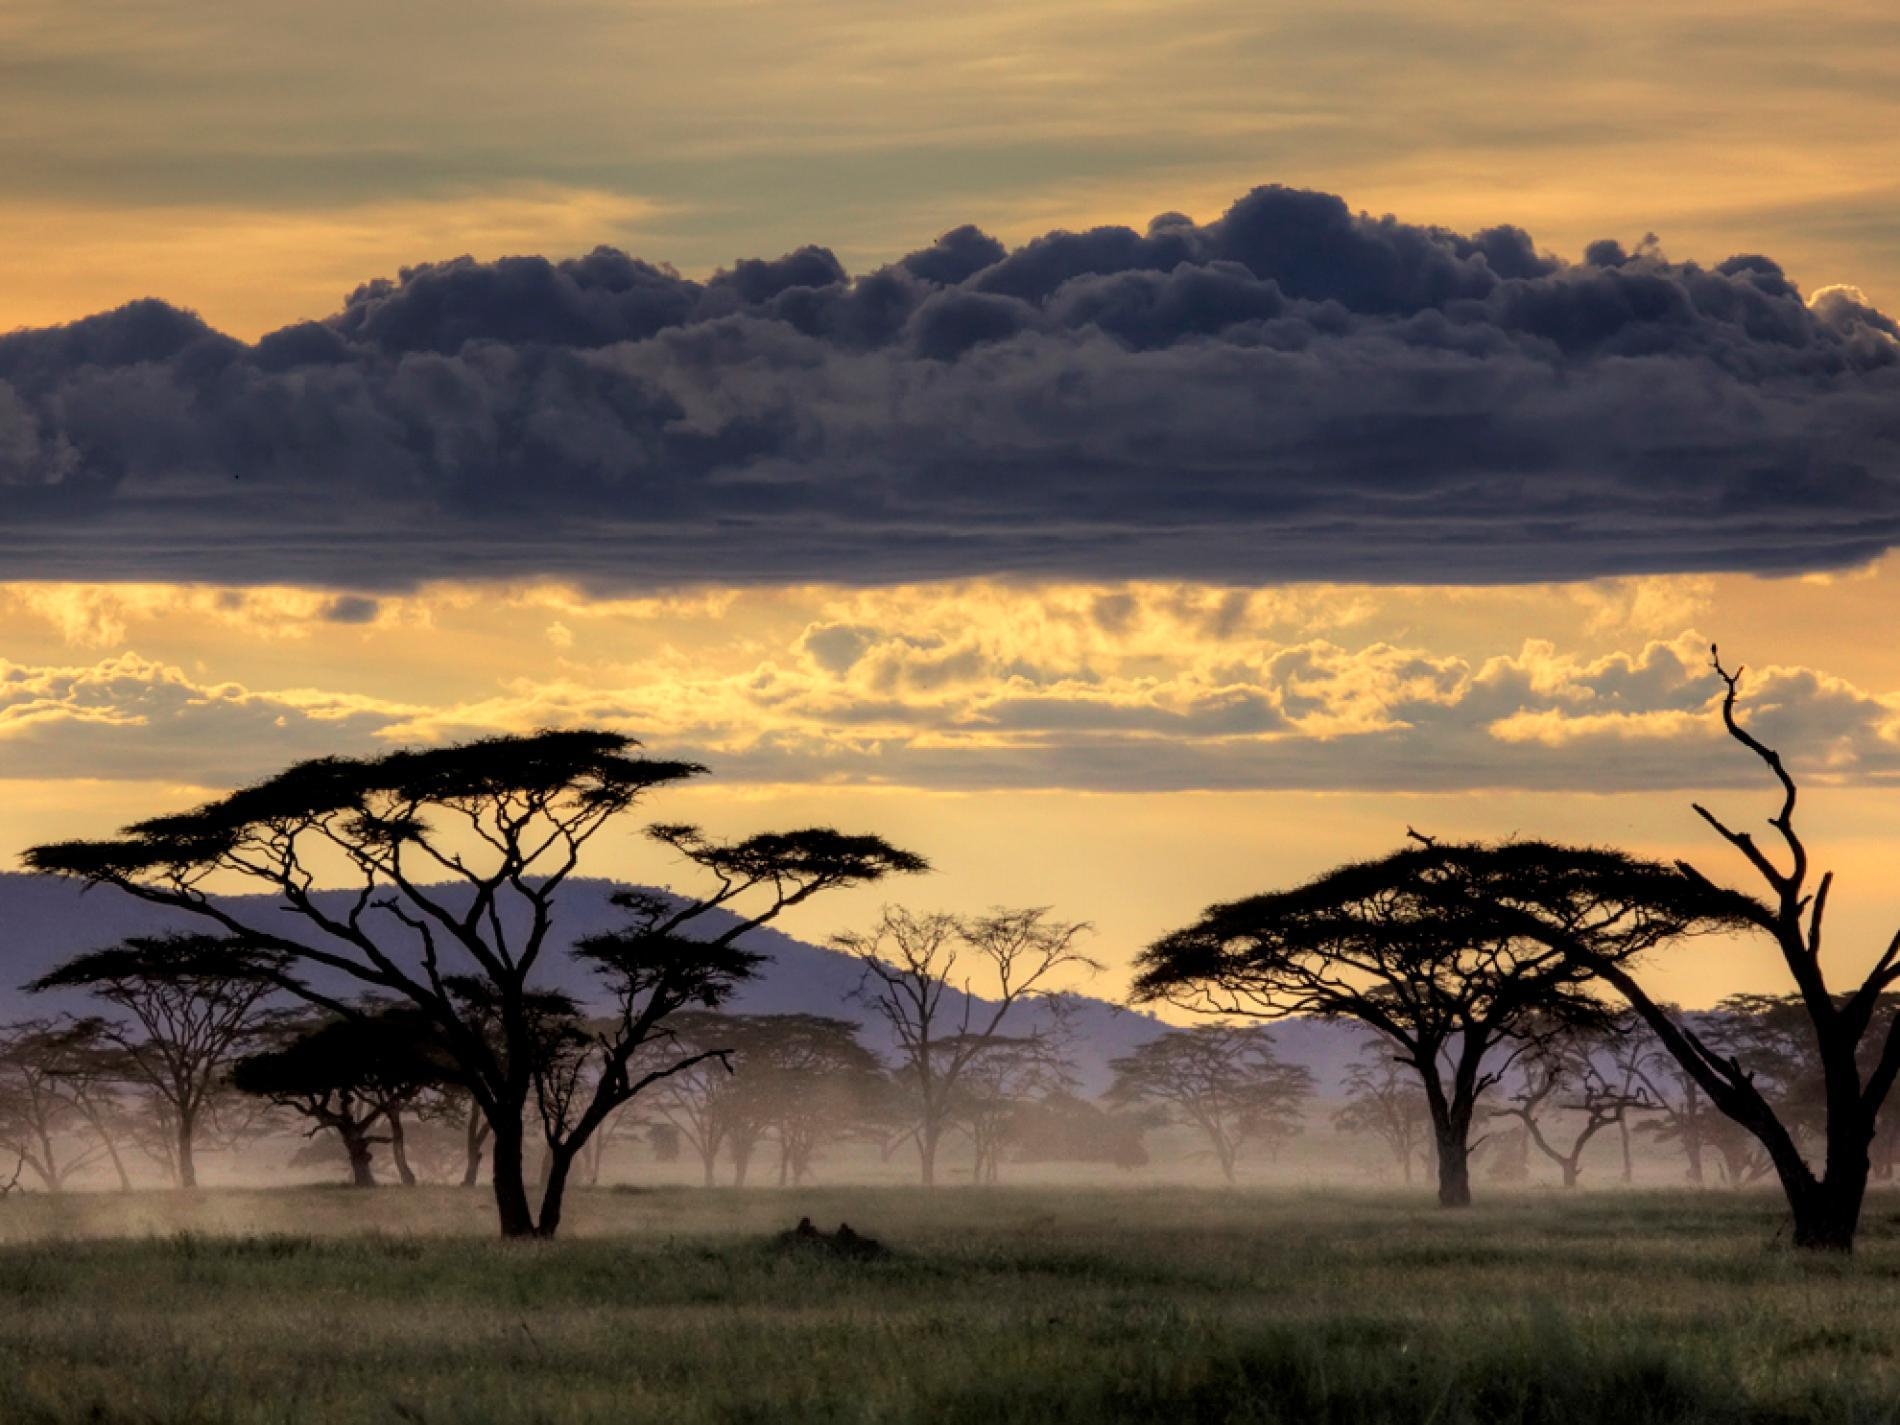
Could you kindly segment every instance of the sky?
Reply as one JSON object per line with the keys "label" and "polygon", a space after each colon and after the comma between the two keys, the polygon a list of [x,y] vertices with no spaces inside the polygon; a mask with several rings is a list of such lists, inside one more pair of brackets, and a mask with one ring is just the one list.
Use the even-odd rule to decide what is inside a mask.
{"label": "sky", "polygon": [[[1745,822],[1773,810],[1759,767],[1720,734],[1708,645],[1746,666],[1746,711],[1802,773],[1817,852],[1839,871],[1834,950],[1845,973],[1900,922],[1900,651],[1900,345],[1899,20],[1885,4],[1358,5],[1016,0],[939,9],[845,0],[335,2],[14,3],[0,20],[0,652],[0,854],[198,801],[301,758],[553,725],[607,725],[715,773],[653,812],[733,832],[818,821],[878,831],[932,858],[933,876],[887,893],[957,909],[1032,902],[1093,923],[1111,997],[1140,946],[1203,908],[1393,847],[1405,833],[1562,836],[1727,866],[1691,800]],[[1713,943],[1669,952],[1656,983],[1688,1004],[1781,984],[1763,946]],[[814,937],[869,920],[885,890],[809,905],[787,928]],[[648,880],[668,875],[630,834],[601,844],[593,871]]]}

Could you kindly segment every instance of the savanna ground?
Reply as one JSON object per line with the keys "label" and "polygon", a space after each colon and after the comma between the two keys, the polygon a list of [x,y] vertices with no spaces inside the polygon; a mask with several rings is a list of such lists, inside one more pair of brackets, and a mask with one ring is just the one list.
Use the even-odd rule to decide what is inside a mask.
{"label": "savanna ground", "polygon": [[[1852,1260],[1807,1260],[1782,1246],[1783,1214],[1770,1196],[1639,1192],[1496,1196],[1465,1214],[1440,1214],[1415,1195],[1291,1191],[971,1189],[597,1190],[577,1195],[568,1239],[549,1245],[493,1241],[485,1192],[307,1188],[0,1201],[0,1422],[696,1422],[1503,1421],[1887,1421],[1900,1419],[1900,1200],[1875,1199],[1862,1251]],[[862,1264],[780,1249],[771,1238],[802,1214],[879,1236],[894,1252]]]}

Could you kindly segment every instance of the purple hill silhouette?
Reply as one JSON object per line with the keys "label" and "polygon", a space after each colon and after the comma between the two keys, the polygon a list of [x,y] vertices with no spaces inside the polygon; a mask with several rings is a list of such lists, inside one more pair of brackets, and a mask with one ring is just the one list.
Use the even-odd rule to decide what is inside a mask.
{"label": "purple hill silhouette", "polygon": [[[137,900],[111,887],[87,888],[46,877],[0,872],[0,1017],[7,1020],[86,1008],[85,996],[73,992],[28,995],[21,987],[74,955],[135,935],[206,929],[209,922]],[[765,927],[747,933],[742,944],[771,958],[758,977],[740,988],[729,1006],[737,1013],[820,1013],[859,1021],[865,1044],[888,1057],[894,1047],[879,1023],[853,998],[863,974],[856,959]],[[601,987],[584,965],[565,952],[577,939],[617,927],[625,918],[608,900],[621,884],[601,879],[571,880],[561,894],[553,940],[536,971],[539,985],[566,991],[585,1003],[601,999]],[[1065,995],[1067,1024],[1083,1092],[1099,1093],[1109,1082],[1108,1063],[1169,1027],[1151,1015],[1085,994]],[[1351,1025],[1296,1019],[1273,1026],[1280,1055],[1312,1070],[1323,1094],[1334,1091],[1363,1038]],[[1025,1033],[1050,1023],[1048,1007],[1026,1006],[1006,1024],[1009,1033]],[[271,897],[227,897],[233,909],[248,920],[270,910]],[[323,989],[358,992],[362,987],[338,972],[318,971],[308,977]],[[709,916],[702,924],[708,934],[731,924],[731,917]],[[347,902],[343,892],[318,897],[339,913]],[[443,899],[453,906],[456,888],[440,887]],[[399,961],[401,941],[391,938],[390,951]],[[525,921],[507,924],[510,933],[519,933]]]}

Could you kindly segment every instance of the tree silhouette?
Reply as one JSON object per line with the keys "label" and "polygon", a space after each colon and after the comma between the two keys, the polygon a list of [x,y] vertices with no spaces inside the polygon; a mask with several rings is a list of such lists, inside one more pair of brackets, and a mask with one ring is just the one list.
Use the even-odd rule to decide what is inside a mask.
{"label": "tree silhouette", "polygon": [[355,1187],[374,1187],[373,1145],[398,1143],[401,1111],[447,1072],[441,1054],[432,1052],[430,1027],[411,1006],[382,1007],[355,1018],[332,1018],[298,1026],[287,1042],[237,1060],[231,1072],[236,1089],[268,1100],[311,1121],[310,1134],[333,1131],[346,1153]]}
{"label": "tree silhouette", "polygon": [[[713,885],[698,899],[625,894],[626,928],[579,946],[615,1008],[610,1022],[581,1046],[531,1007],[535,973],[552,950],[557,898],[594,836],[650,793],[703,773],[697,764],[644,757],[632,739],[608,732],[577,730],[491,738],[443,748],[306,762],[190,812],[137,823],[112,840],[42,844],[24,858],[31,869],[112,885],[144,900],[193,913],[283,958],[282,986],[343,1018],[357,1014],[345,997],[289,973],[319,970],[416,1005],[429,1019],[490,1129],[492,1178],[500,1228],[505,1236],[552,1235],[558,1230],[569,1171],[591,1134],[625,1102],[673,1066],[630,1077],[629,1061],[671,1013],[691,1003],[716,1004],[757,962],[733,944],[742,934],[821,892],[925,868],[925,862],[878,839],[819,828],[719,842],[685,825],[652,826],[649,837]],[[271,910],[255,917],[209,893],[215,877],[260,883],[273,894]],[[541,1129],[547,1170],[537,1212],[523,1172],[529,1121]],[[727,927],[695,939],[716,913],[730,911]],[[341,899],[320,893],[325,878],[341,878]],[[481,997],[458,992],[457,984],[480,983]]]}
{"label": "tree silhouette", "polygon": [[858,1041],[856,1023],[832,1017],[792,1013],[753,1016],[733,1063],[739,1116],[776,1142],[780,1186],[804,1184],[823,1145],[855,1129],[884,1082],[878,1058]]}
{"label": "tree silhouette", "polygon": [[[1531,1145],[1559,1168],[1563,1187],[1575,1189],[1581,1176],[1583,1154],[1592,1140],[1605,1129],[1624,1124],[1629,1113],[1654,1107],[1645,1091],[1625,1085],[1612,1060],[1615,1047],[1634,1034],[1634,1026],[1612,1023],[1560,1023],[1528,1034],[1525,1051],[1518,1060],[1524,1083],[1492,1116],[1516,1119]],[[1569,1137],[1559,1137],[1552,1121],[1552,1110],[1569,1112],[1573,1117]]]}
{"label": "tree silhouette", "polygon": [[82,1075],[91,1058],[93,1045],[71,1022],[40,1019],[0,1027],[0,1158],[13,1157],[34,1175],[47,1192],[59,1192],[88,1167],[116,1154],[116,1147],[103,1130],[103,1105],[86,1100],[91,1084]]}
{"label": "tree silhouette", "polygon": [[[951,1123],[956,1094],[966,1072],[999,1039],[1002,1026],[1019,1005],[1055,994],[1052,980],[1067,969],[1099,970],[1100,966],[1075,947],[1088,925],[1051,920],[1047,908],[994,911],[986,916],[916,915],[900,907],[886,907],[872,931],[834,936],[833,946],[857,957],[865,970],[858,997],[887,1025],[902,1057],[896,1075],[910,1095],[923,1185],[935,1185],[939,1144]],[[988,1006],[979,1003],[972,968],[984,975]]]}
{"label": "tree silhouette", "polygon": [[[1532,1023],[1600,1020],[1607,1011],[1591,991],[1592,970],[1532,933],[1533,926],[1488,913],[1497,900],[1533,895],[1576,945],[1589,945],[1598,961],[1615,965],[1668,938],[1731,922],[1732,909],[1715,891],[1689,886],[1678,873],[1612,853],[1514,841],[1497,847],[1447,844],[1416,836],[1416,844],[1374,861],[1347,865],[1294,889],[1211,907],[1197,923],[1155,941],[1140,957],[1133,996],[1139,1001],[1165,1000],[1195,1011],[1272,1019],[1301,1014],[1359,1021],[1393,1044],[1397,1057],[1418,1074],[1432,1115],[1442,1206],[1469,1205],[1471,1132],[1480,1097],[1497,1084]],[[1683,904],[1666,904],[1657,884],[1666,881]]]}
{"label": "tree silhouette", "polygon": [[1900,1071],[1900,1025],[1890,992],[1900,980],[1900,932],[1892,936],[1856,989],[1839,994],[1829,986],[1823,959],[1823,932],[1833,873],[1814,874],[1808,849],[1795,824],[1799,787],[1779,754],[1748,731],[1737,715],[1742,670],[1729,673],[1712,648],[1711,664],[1725,687],[1720,713],[1726,733],[1764,765],[1779,789],[1780,802],[1768,821],[1780,844],[1779,858],[1699,804],[1693,809],[1741,858],[1766,891],[1764,899],[1720,890],[1694,866],[1680,862],[1673,882],[1657,876],[1646,910],[1667,915],[1691,900],[1724,900],[1735,924],[1761,932],[1776,946],[1796,988],[1799,1038],[1818,1066],[1820,1166],[1818,1173],[1801,1150],[1799,1107],[1778,1103],[1748,1064],[1648,993],[1628,957],[1605,954],[1602,946],[1582,937],[1535,894],[1486,908],[1465,907],[1564,952],[1574,964],[1621,994],[1717,1109],[1752,1135],[1770,1160],[1791,1208],[1796,1246],[1851,1252],[1860,1221],[1880,1112]]}
{"label": "tree silhouette", "polygon": [[994,1185],[999,1179],[1002,1156],[1026,1104],[1073,1088],[1076,1082],[1062,1032],[1022,1036],[993,1035],[974,1045],[953,1037],[932,1048],[946,1062],[969,1053],[967,1061],[947,1099],[947,1121],[968,1137],[973,1151],[972,1182]]}
{"label": "tree silhouette", "polygon": [[266,1003],[287,983],[288,956],[241,939],[185,934],[129,938],[116,946],[79,955],[28,985],[31,992],[81,988],[130,1016],[131,1024],[99,1019],[97,1033],[119,1050],[118,1064],[127,1081],[138,1085],[159,1107],[169,1130],[168,1157],[180,1187],[197,1186],[196,1146],[234,1060],[265,1033],[272,1019]]}
{"label": "tree silhouette", "polygon": [[1313,1089],[1312,1075],[1304,1067],[1280,1062],[1267,1032],[1255,1026],[1204,1025],[1162,1033],[1109,1065],[1116,1076],[1106,1098],[1122,1108],[1150,1104],[1163,1108],[1175,1120],[1193,1127],[1205,1140],[1225,1181],[1235,1182],[1238,1155],[1250,1142],[1278,1143],[1299,1133],[1303,1106]]}
{"label": "tree silhouette", "polygon": [[1387,1148],[1406,1185],[1412,1184],[1415,1163],[1431,1161],[1433,1138],[1430,1110],[1416,1074],[1394,1058],[1389,1048],[1374,1038],[1347,1068],[1343,1079],[1344,1101],[1332,1118],[1338,1132],[1375,1137]]}

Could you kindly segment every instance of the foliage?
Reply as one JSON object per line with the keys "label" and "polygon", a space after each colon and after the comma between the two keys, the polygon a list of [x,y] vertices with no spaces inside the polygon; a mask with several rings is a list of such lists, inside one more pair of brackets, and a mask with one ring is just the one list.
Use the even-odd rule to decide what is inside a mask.
{"label": "foliage", "polygon": [[1166,1031],[1110,1064],[1116,1076],[1107,1097],[1110,1103],[1130,1109],[1147,1103],[1161,1107],[1177,1121],[1191,1125],[1206,1142],[1224,1179],[1234,1182],[1239,1154],[1249,1144],[1273,1146],[1300,1132],[1304,1104],[1314,1090],[1312,1076],[1304,1067],[1279,1061],[1268,1033],[1257,1027],[1203,1025],[1188,1029]]}

